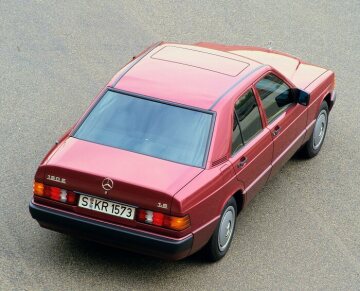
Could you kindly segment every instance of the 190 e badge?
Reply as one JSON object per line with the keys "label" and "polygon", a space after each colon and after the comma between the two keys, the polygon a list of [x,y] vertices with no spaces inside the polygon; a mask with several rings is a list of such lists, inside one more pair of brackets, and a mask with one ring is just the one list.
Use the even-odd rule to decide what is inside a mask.
{"label": "190 e badge", "polygon": [[47,175],[47,178],[45,179],[53,181],[60,183],[66,184],[66,179],[64,178],[62,178],[50,175]]}

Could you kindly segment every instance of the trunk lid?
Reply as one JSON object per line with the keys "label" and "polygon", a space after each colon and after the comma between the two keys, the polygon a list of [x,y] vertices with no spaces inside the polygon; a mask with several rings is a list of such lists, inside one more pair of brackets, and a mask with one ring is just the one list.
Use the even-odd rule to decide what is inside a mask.
{"label": "trunk lid", "polygon": [[[66,184],[60,183],[53,180],[44,182],[55,186],[78,192],[147,209],[161,211],[166,213],[170,213],[172,198],[178,191],[203,171],[204,169],[163,160],[115,148],[84,141],[71,137],[61,144],[54,154],[47,162],[45,166],[45,180],[49,177],[56,177],[66,180]],[[104,190],[102,184],[105,178],[110,178],[113,182],[113,188],[108,191]],[[161,202],[162,208],[158,207]]]}

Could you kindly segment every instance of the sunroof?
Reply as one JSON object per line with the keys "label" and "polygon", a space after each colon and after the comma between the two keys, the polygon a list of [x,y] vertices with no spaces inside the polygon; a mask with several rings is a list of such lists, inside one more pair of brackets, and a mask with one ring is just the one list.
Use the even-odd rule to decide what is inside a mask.
{"label": "sunroof", "polygon": [[154,54],[153,54],[151,58],[166,61],[172,62],[203,69],[231,76],[236,76],[242,72],[249,64],[235,59],[219,55],[206,52],[199,51],[191,49],[172,46],[167,46],[162,49]]}

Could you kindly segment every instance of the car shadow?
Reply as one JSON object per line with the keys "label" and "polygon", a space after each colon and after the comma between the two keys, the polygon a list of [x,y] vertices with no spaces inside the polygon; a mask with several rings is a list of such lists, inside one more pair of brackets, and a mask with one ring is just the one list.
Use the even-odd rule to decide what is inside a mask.
{"label": "car shadow", "polygon": [[192,265],[199,265],[208,264],[201,251],[179,261],[175,261],[167,260],[123,250],[118,248],[106,245],[96,242],[62,234],[60,238],[62,247],[67,249],[68,252],[72,253],[76,253],[77,256],[84,257],[88,260],[92,260],[95,265],[102,261],[106,261],[107,263],[119,265],[126,265],[126,268],[131,268],[138,269],[142,267],[148,271],[150,265],[152,270],[156,271],[157,268],[163,269],[165,265],[181,264]]}

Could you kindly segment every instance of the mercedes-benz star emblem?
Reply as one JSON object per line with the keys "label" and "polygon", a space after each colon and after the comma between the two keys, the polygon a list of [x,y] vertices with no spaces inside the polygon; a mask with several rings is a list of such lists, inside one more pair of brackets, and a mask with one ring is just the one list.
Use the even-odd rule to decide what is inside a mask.
{"label": "mercedes-benz star emblem", "polygon": [[112,179],[108,178],[105,178],[102,183],[102,186],[105,191],[105,193],[106,195],[108,190],[109,192],[113,187],[114,184]]}

